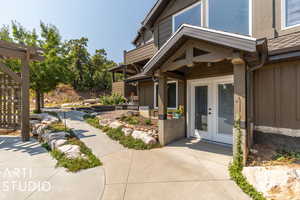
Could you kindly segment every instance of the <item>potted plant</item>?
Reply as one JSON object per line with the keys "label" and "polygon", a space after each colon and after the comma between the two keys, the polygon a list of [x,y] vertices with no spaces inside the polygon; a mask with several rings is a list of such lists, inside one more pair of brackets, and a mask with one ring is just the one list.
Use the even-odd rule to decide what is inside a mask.
{"label": "potted plant", "polygon": [[180,119],[183,115],[184,113],[184,109],[182,105],[180,106],[179,107],[174,113],[174,116],[172,116],[176,119]]}

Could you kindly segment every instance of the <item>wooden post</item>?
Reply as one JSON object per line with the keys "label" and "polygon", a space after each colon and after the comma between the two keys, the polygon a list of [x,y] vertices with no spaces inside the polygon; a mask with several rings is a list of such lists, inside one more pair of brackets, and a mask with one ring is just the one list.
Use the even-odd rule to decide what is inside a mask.
{"label": "wooden post", "polygon": [[21,60],[22,69],[21,74],[22,83],[21,88],[21,93],[22,103],[21,110],[22,108],[21,115],[21,130],[22,140],[25,141],[29,141],[30,139],[30,132],[29,115],[30,111],[29,90],[29,85],[30,81],[29,76],[30,76],[28,59],[26,54],[26,57],[23,57]]}
{"label": "wooden post", "polygon": [[159,120],[166,120],[167,118],[167,85],[167,77],[165,75],[161,75],[160,77],[159,75],[159,81],[158,88],[159,86],[158,93],[158,106],[159,116]]}
{"label": "wooden post", "polygon": [[[246,92],[247,94],[246,87],[246,65],[244,61],[241,56],[238,54],[233,57],[232,61],[234,68],[234,117],[235,121],[240,121],[240,126],[242,134],[241,139],[242,151],[243,149],[244,165],[246,162],[248,153],[247,142],[247,137],[246,116]],[[235,132],[234,134],[234,141],[233,150],[234,156],[236,155],[237,151],[237,136]]]}

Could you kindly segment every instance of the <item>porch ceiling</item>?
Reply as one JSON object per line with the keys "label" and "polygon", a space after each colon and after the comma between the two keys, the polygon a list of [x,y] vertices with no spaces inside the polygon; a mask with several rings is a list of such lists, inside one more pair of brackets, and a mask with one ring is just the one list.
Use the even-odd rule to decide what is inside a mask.
{"label": "porch ceiling", "polygon": [[234,52],[243,52],[247,57],[252,59],[251,61],[259,60],[260,54],[262,53],[266,54],[267,39],[257,39],[249,37],[210,29],[188,25],[183,25],[165,44],[144,67],[144,74],[151,74],[155,71],[163,66],[162,71],[173,71],[185,66],[193,66],[193,63],[208,62],[220,62],[220,61],[232,58]]}

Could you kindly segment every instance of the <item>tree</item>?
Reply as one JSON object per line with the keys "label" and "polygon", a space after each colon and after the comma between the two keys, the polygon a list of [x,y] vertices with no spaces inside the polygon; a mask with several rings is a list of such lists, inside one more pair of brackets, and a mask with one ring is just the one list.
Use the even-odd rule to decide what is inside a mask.
{"label": "tree", "polygon": [[[83,37],[81,38],[68,41],[65,45],[67,50],[67,54],[69,63],[69,67],[72,73],[72,85],[75,89],[84,90],[86,85],[86,79],[85,75],[87,74],[86,71],[88,67],[90,59],[90,54],[88,53],[87,46],[88,39]],[[88,76],[87,79],[89,78]]]}
{"label": "tree", "polygon": [[51,25],[47,25],[41,22],[40,25],[41,30],[41,34],[40,39],[35,30],[31,31],[25,30],[20,24],[16,22],[12,22],[12,29],[13,41],[22,44],[30,46],[42,48],[43,50],[44,61],[40,62],[35,61],[30,64],[30,87],[35,91],[36,95],[36,112],[41,112],[41,104],[40,97],[45,93],[55,89],[58,84],[62,82],[68,82],[68,74],[67,65],[61,40],[61,37],[58,30],[55,26]]}

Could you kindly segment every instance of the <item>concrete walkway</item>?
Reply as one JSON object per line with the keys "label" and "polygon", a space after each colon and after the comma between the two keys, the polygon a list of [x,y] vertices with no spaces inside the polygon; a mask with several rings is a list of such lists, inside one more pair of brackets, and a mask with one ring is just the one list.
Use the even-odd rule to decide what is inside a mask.
{"label": "concrete walkway", "polygon": [[69,173],[63,168],[55,168],[56,162],[49,154],[36,140],[32,139],[29,142],[23,143],[19,137],[0,136],[0,200],[51,200],[55,199],[74,200],[89,200],[100,199],[103,193],[105,181],[104,170],[102,167],[86,170],[76,173]]}
{"label": "concrete walkway", "polygon": [[[243,200],[249,199],[229,178],[227,167],[231,159],[231,149],[220,146],[197,141],[183,140],[163,148],[145,151],[128,150],[110,139],[103,133],[99,130],[94,128],[83,122],[82,118],[83,113],[75,111],[66,112],[66,122],[68,127],[73,128],[76,133],[86,145],[90,147],[94,153],[99,157],[104,164],[105,182],[105,189],[99,200],[193,200],[205,199],[224,200]],[[84,186],[87,181],[80,181],[80,186]],[[81,192],[86,193],[85,189],[81,189]],[[93,187],[87,191],[93,192]],[[95,198],[81,198],[94,200]],[[98,188],[102,188],[101,183]],[[90,178],[91,181],[96,178]]]}

